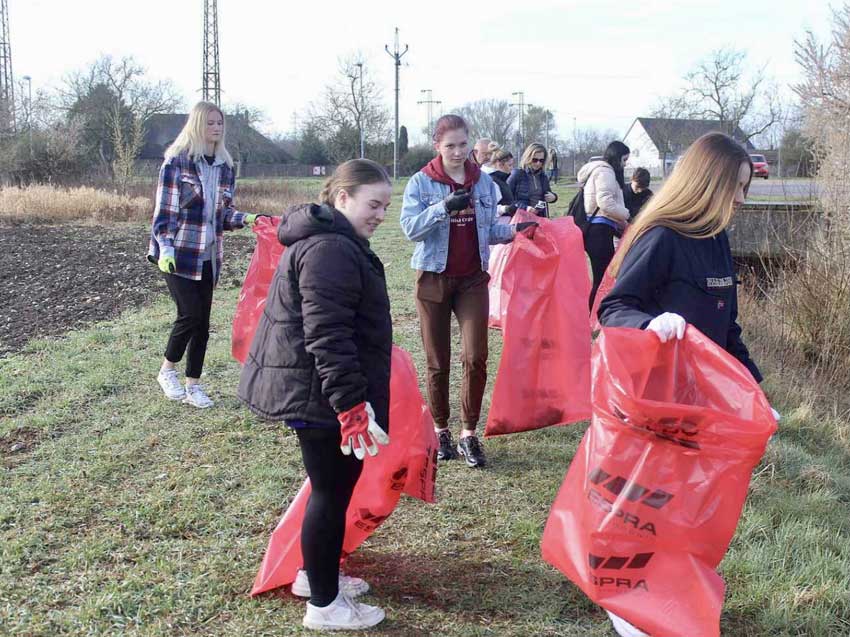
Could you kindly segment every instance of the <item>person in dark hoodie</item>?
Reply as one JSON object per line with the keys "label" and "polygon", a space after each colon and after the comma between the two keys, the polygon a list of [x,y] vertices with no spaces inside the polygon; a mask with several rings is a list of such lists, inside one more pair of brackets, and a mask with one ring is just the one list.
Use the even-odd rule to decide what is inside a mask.
{"label": "person in dark hoodie", "polygon": [[629,211],[629,223],[633,223],[636,219],[638,214],[652,196],[654,192],[649,188],[650,184],[651,176],[648,170],[642,167],[639,167],[634,170],[629,184],[623,189],[625,204]]}
{"label": "person in dark hoodie", "polygon": [[[742,331],[737,319],[738,309],[735,271],[726,230],[734,215],[744,202],[752,177],[752,162],[746,150],[731,138],[720,133],[709,133],[696,140],[679,161],[676,170],[649,202],[625,236],[609,270],[616,278],[614,288],[600,303],[599,318],[604,327],[629,327],[654,331],[661,341],[683,337],[687,324],[691,324],[739,360],[750,372],[756,381],[761,382],[762,376],[741,337]],[[623,637],[646,636],[643,632],[609,612],[615,630]]]}
{"label": "person in dark hoodie", "polygon": [[497,204],[497,212],[501,216],[510,218],[517,211],[517,207],[514,203],[513,193],[507,182],[514,165],[514,158],[512,153],[502,148],[497,148],[493,150],[491,158],[491,164],[495,170],[489,173],[491,178],[499,189],[501,196]]}
{"label": "person in dark hoodie", "polygon": [[511,242],[518,230],[531,237],[537,224],[532,222],[511,225],[500,223],[496,208],[502,195],[493,180],[468,158],[469,134],[466,122],[458,115],[444,115],[436,123],[433,139],[437,156],[410,179],[405,189],[400,221],[403,232],[415,245],[411,265],[417,272],[415,290],[416,304],[427,363],[427,395],[439,442],[438,459],[447,460],[456,457],[449,425],[449,378],[451,367],[451,317],[453,312],[459,323],[462,347],[463,375],[461,391],[461,433],[457,449],[469,467],[484,467],[487,461],[476,433],[487,377],[489,295],[487,274],[490,244]]}
{"label": "person in dark hoodie", "polygon": [[362,579],[340,575],[339,566],[344,536],[346,511],[362,469],[364,453],[377,454],[379,444],[389,444],[388,429],[392,323],[383,264],[370,248],[369,239],[385,217],[392,193],[391,181],[383,167],[371,160],[357,159],[340,164],[320,195],[321,203],[296,206],[285,213],[277,236],[286,248],[272,280],[266,305],[241,375],[238,395],[257,416],[283,422],[296,431],[312,490],[304,516],[301,538],[305,572],[299,572],[292,588],[294,594],[310,598],[302,624],[310,629],[355,630],[377,625],[385,616],[383,609],[356,602],[351,598],[370,589]]}

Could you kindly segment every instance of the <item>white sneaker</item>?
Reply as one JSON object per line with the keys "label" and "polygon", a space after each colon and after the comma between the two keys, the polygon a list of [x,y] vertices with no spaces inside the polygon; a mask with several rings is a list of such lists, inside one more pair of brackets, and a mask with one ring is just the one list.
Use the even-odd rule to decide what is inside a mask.
{"label": "white sneaker", "polygon": [[173,400],[181,400],[186,397],[186,393],[177,378],[177,373],[176,369],[161,369],[157,377],[158,382],[168,399]]}
{"label": "white sneaker", "polygon": [[213,401],[207,396],[200,384],[187,384],[185,390],[185,397],[183,398],[183,402],[202,409],[209,408],[214,405]]}
{"label": "white sneaker", "polygon": [[610,619],[615,630],[620,637],[650,637],[648,634],[643,632],[623,619],[609,611],[606,611]]}
{"label": "white sneaker", "polygon": [[306,605],[307,609],[302,623],[306,628],[316,630],[358,630],[375,626],[385,618],[385,613],[381,608],[356,602],[344,593],[340,591],[335,600],[326,607],[317,607],[308,602]]}
{"label": "white sneaker", "polygon": [[[339,578],[339,590],[352,598],[364,594],[370,590],[368,583],[359,578],[353,577],[340,573]],[[305,570],[302,569],[297,572],[296,578],[291,587],[292,593],[298,597],[307,598],[311,597],[311,591],[308,578]]]}

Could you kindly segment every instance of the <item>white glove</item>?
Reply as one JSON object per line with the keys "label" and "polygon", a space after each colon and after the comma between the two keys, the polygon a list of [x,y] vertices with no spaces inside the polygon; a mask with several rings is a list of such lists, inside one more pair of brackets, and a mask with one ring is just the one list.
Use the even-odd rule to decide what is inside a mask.
{"label": "white glove", "polygon": [[364,457],[367,450],[370,456],[376,456],[378,452],[378,444],[384,445],[388,445],[390,441],[388,434],[379,426],[376,420],[374,411],[370,403],[366,402],[365,409],[368,416],[368,424],[365,430],[353,431],[341,444],[340,449],[344,455],[349,455],[353,452],[356,458],[361,461]]}
{"label": "white glove", "polygon": [[770,408],[773,416],[777,423],[780,422],[781,418],[781,414],[771,406]]}
{"label": "white glove", "polygon": [[682,339],[684,335],[687,323],[683,317],[674,313],[666,312],[652,319],[645,329],[655,332],[658,336],[661,342],[665,343],[675,336],[678,339]]}

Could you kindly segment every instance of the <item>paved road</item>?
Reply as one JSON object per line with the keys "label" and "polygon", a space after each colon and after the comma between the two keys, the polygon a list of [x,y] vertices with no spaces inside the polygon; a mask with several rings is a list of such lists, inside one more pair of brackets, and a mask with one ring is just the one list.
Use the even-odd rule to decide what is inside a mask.
{"label": "paved road", "polygon": [[759,179],[754,179],[751,185],[749,192],[750,196],[759,197],[784,197],[790,199],[806,199],[817,195],[817,186],[815,180],[797,179],[779,179],[771,178],[767,180]]}

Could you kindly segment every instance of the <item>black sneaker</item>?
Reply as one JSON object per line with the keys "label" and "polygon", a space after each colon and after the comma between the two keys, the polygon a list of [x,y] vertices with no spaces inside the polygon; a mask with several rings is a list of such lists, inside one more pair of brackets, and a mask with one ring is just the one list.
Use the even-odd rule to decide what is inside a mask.
{"label": "black sneaker", "polygon": [[472,467],[477,467],[482,468],[486,466],[486,458],[480,442],[475,435],[461,438],[457,446],[458,453],[465,459],[467,466]]}
{"label": "black sneaker", "polygon": [[456,457],[451,433],[447,428],[445,430],[438,432],[438,438],[439,446],[437,454],[438,460],[450,460]]}

